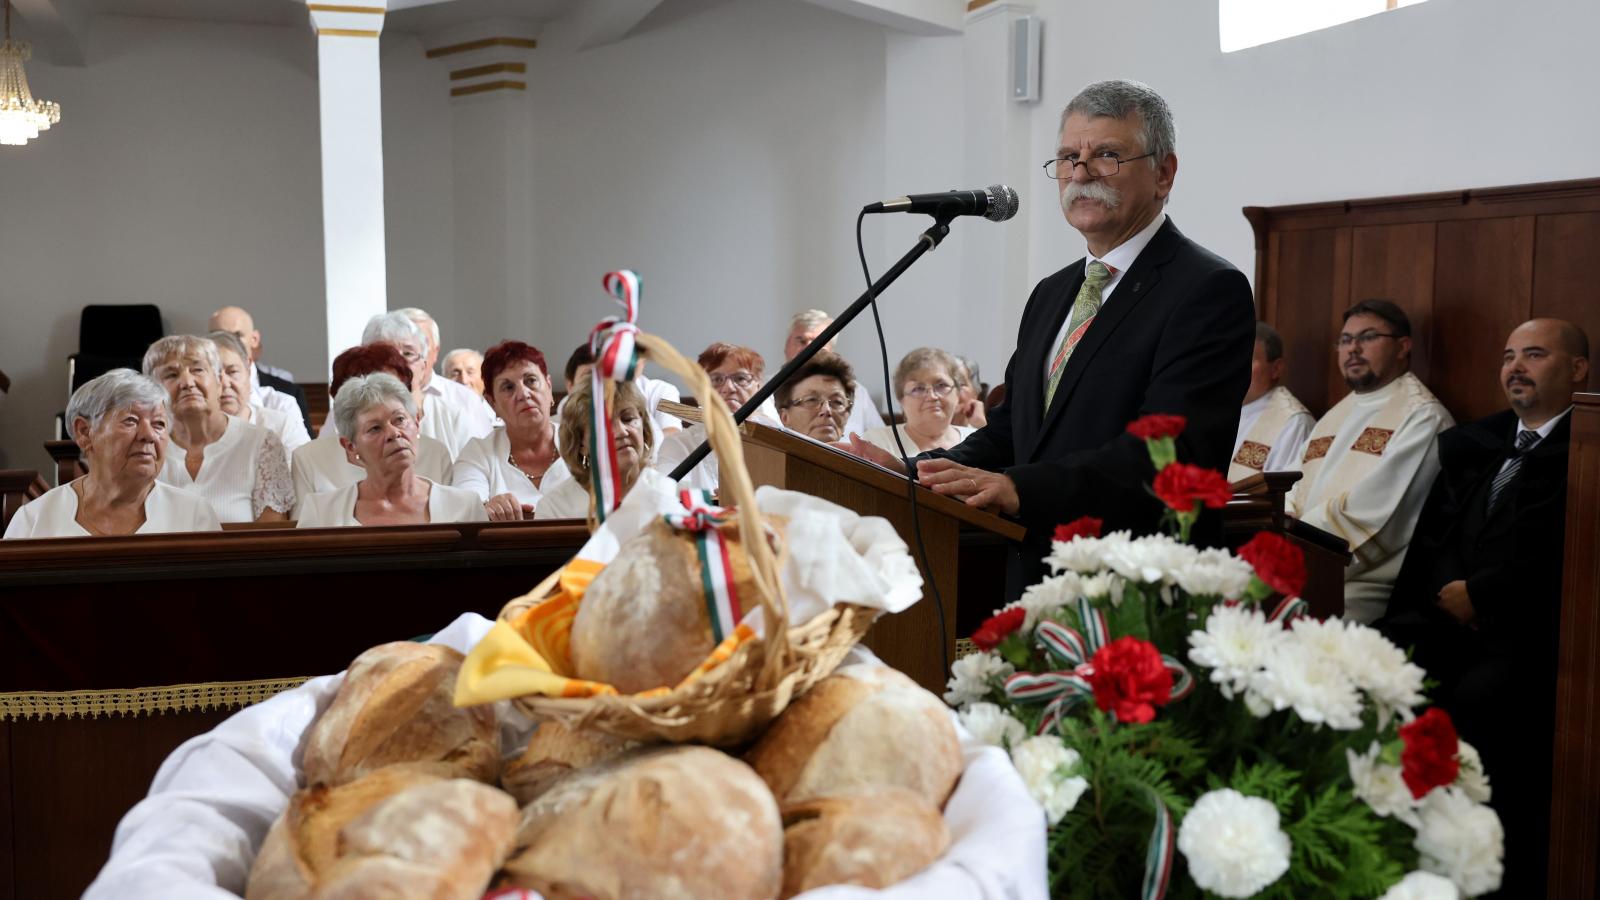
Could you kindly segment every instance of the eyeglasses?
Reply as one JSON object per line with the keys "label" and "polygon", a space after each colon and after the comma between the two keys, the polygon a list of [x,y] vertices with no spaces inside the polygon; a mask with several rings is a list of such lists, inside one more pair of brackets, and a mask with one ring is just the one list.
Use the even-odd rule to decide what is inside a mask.
{"label": "eyeglasses", "polygon": [[1365,347],[1382,338],[1395,338],[1400,336],[1392,333],[1383,333],[1372,330],[1366,330],[1357,335],[1341,334],[1336,343],[1337,348],[1347,348],[1354,344],[1358,344]]}
{"label": "eyeglasses", "polygon": [[425,359],[421,353],[407,349],[401,349],[401,355],[406,359],[408,363],[415,363]]}
{"label": "eyeglasses", "polygon": [[1114,153],[1107,152],[1093,156],[1086,160],[1080,160],[1070,157],[1052,159],[1043,164],[1045,174],[1053,180],[1067,180],[1072,177],[1077,166],[1083,165],[1091,178],[1102,178],[1115,175],[1123,164],[1151,157],[1155,153],[1148,153],[1125,159]]}
{"label": "eyeglasses", "polygon": [[916,382],[906,389],[906,395],[919,400],[926,398],[930,394],[936,398],[945,398],[956,386],[942,380],[931,385]]}
{"label": "eyeglasses", "polygon": [[852,405],[852,400],[837,395],[826,399],[820,396],[814,395],[808,397],[791,401],[787,408],[792,408],[797,406],[805,408],[809,412],[816,413],[825,402],[830,413],[836,414],[848,412]]}
{"label": "eyeglasses", "polygon": [[727,375],[715,373],[709,375],[709,380],[713,388],[720,389],[730,383],[735,387],[741,389],[746,388],[755,383],[756,377],[746,372],[740,371]]}

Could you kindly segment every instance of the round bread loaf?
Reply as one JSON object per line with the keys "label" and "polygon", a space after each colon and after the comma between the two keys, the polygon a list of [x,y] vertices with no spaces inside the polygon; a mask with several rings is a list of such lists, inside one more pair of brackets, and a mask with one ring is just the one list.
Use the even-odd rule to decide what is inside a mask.
{"label": "round bread loaf", "polygon": [[548,900],[655,898],[662,900],[767,900],[778,897],[782,878],[782,827],[777,804],[761,779],[742,762],[710,748],[686,745],[634,751],[567,776],[526,808],[517,840],[518,850],[503,866],[510,884],[540,892]]}
{"label": "round bread loaf", "polygon": [[499,774],[500,758],[495,712],[492,704],[460,709],[453,704],[454,686],[464,655],[447,647],[404,642],[382,644],[361,654],[351,664],[333,701],[308,732],[302,766],[307,784],[340,785],[394,763],[437,762],[447,764],[453,775],[492,783]]}
{"label": "round bread loaf", "polygon": [[812,800],[784,806],[784,898],[831,884],[848,884],[882,889],[909,877],[937,860],[949,845],[950,835],[939,810],[917,793],[890,786],[851,795]]}
{"label": "round bread loaf", "polygon": [[822,680],[787,708],[745,756],[783,804],[895,785],[913,791],[941,810],[964,766],[957,735],[946,704],[895,669],[876,665],[849,665]]}
{"label": "round bread loaf", "polygon": [[501,775],[501,786],[523,805],[530,803],[557,781],[574,771],[591,766],[636,747],[637,743],[589,729],[575,731],[553,719],[540,722],[523,753],[515,760],[506,765]]}

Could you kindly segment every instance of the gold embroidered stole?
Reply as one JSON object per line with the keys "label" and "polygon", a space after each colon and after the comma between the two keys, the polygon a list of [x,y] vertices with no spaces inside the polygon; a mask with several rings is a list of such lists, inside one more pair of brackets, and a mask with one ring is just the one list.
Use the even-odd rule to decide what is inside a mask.
{"label": "gold embroidered stole", "polygon": [[[1348,394],[1316,424],[1308,440],[1301,462],[1302,480],[1296,484],[1293,494],[1292,507],[1296,515],[1304,515],[1310,507],[1321,504],[1327,493],[1361,481],[1378,468],[1390,439],[1414,410],[1434,399],[1430,391],[1408,371],[1398,379],[1389,398],[1367,421],[1350,446],[1333,448],[1335,436],[1348,418],[1356,412],[1356,393]],[[1373,534],[1342,535],[1354,546],[1370,539]],[[1317,483],[1324,465],[1332,465],[1324,488]],[[1312,485],[1317,485],[1319,496],[1311,496]]]}
{"label": "gold embroidered stole", "polygon": [[1233,483],[1262,471],[1278,437],[1291,418],[1308,411],[1288,389],[1280,385],[1274,388],[1267,394],[1268,404],[1246,435],[1230,464],[1227,475],[1229,482]]}

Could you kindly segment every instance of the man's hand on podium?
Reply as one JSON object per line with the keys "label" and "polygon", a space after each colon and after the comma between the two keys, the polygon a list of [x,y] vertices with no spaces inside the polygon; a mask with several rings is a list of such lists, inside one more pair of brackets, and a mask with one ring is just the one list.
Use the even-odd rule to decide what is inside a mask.
{"label": "man's hand on podium", "polygon": [[909,476],[904,460],[876,445],[861,438],[859,434],[853,432],[848,435],[848,440],[834,443],[831,446],[903,476]]}
{"label": "man's hand on podium", "polygon": [[[1015,516],[1021,506],[1015,483],[1008,476],[982,469],[959,465],[948,459],[918,461],[917,475],[918,481],[935,492],[961,500],[969,506]],[[835,442],[832,446],[899,474],[908,475],[907,467],[902,459],[852,433],[848,442]]]}

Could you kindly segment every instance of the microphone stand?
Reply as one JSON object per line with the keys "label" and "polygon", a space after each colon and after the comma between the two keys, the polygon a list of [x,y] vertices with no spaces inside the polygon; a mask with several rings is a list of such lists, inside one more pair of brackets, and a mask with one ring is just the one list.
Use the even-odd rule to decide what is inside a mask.
{"label": "microphone stand", "polygon": [[[772,395],[777,388],[820,351],[891,284],[922,256],[939,245],[949,232],[949,223],[957,214],[935,214],[935,223],[921,234],[914,246],[805,348],[787,363],[732,415],[736,424],[742,423]],[[704,441],[672,471],[670,477],[676,481],[682,479],[711,452],[709,441]]]}

